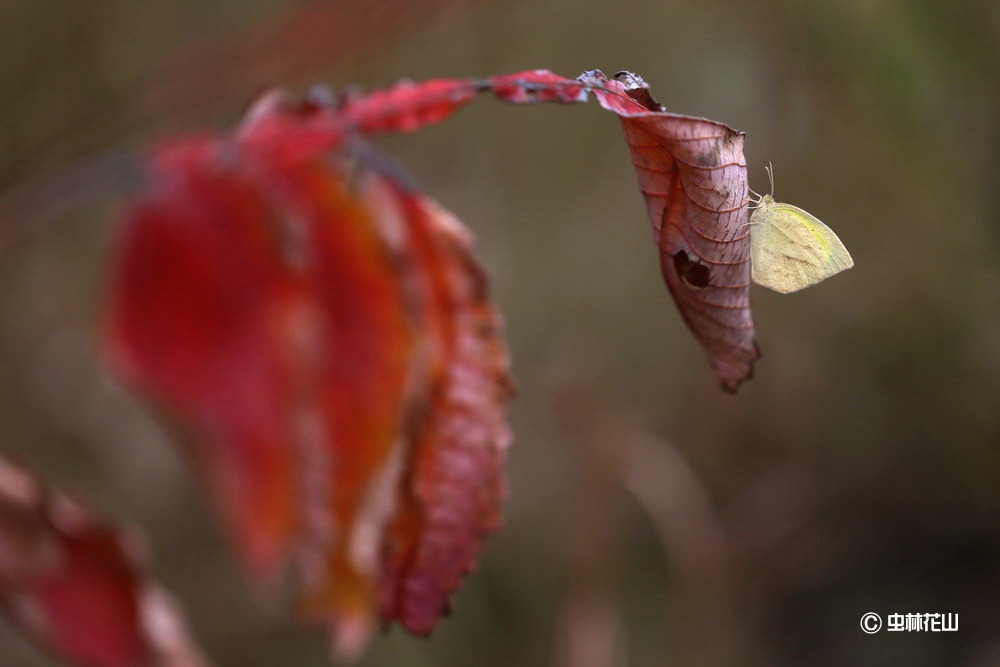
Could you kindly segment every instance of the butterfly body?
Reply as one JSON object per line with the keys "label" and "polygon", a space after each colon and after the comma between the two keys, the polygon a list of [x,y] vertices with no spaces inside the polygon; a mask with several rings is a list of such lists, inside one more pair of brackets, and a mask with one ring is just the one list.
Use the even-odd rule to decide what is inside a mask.
{"label": "butterfly body", "polygon": [[762,195],[750,220],[752,280],[758,284],[781,293],[791,293],[812,285],[853,266],[853,260],[843,244],[834,232],[817,218],[799,207],[777,202],[769,195]]}

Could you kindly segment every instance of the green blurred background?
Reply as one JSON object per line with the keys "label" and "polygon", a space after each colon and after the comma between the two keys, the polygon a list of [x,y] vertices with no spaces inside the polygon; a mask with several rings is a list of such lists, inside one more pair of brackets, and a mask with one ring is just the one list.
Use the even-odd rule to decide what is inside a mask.
{"label": "green blurred background", "polygon": [[[734,397],[723,394],[662,285],[643,207],[616,120],[596,106],[513,108],[483,99],[438,128],[381,142],[427,190],[474,228],[505,318],[521,392],[511,411],[515,433],[506,524],[455,601],[455,612],[428,641],[394,630],[376,640],[361,664],[413,666],[811,664],[1000,665],[1000,86],[1000,3],[854,0],[830,3],[695,1],[597,3],[542,1],[336,3],[343,18],[287,41],[264,34],[305,5],[274,0],[163,0],[153,3],[0,0],[0,189],[8,190],[0,237],[0,447],[23,456],[57,484],[148,535],[154,574],[182,601],[197,639],[218,665],[316,665],[325,663],[325,639],[290,622],[287,607],[249,592],[180,456],[153,418],[111,382],[94,357],[101,282],[121,197],[119,171],[80,158],[135,148],[160,131],[230,125],[256,90],[268,84],[387,86],[398,79],[497,74],[544,67],[569,77],[591,68],[635,70],[670,111],[715,118],[745,132],[752,188],[766,189],[765,163],[774,163],[778,199],[805,207],[836,230],[854,256],[856,268],[804,292],[784,297],[755,287],[753,298],[762,356],[755,377]],[[866,612],[958,612],[958,633],[862,633],[859,618]],[[0,665],[54,665],[5,624],[0,627]]]}

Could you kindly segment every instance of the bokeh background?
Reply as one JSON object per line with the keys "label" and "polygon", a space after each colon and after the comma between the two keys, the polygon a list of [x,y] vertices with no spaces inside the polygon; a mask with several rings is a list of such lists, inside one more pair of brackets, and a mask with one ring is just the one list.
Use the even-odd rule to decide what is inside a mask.
{"label": "bokeh background", "polygon": [[[269,601],[247,589],[201,494],[163,428],[101,370],[95,351],[108,244],[129,178],[127,154],[159,132],[232,124],[255,92],[268,84],[383,87],[399,79],[497,74],[544,66],[568,77],[592,68],[638,71],[669,110],[721,120],[746,132],[752,188],[766,189],[765,163],[774,163],[778,199],[802,206],[833,226],[853,254],[856,268],[797,295],[753,291],[762,357],[755,377],[734,397],[723,394],[662,285],[641,200],[615,118],[593,105],[513,108],[483,98],[440,127],[382,142],[425,188],[475,229],[505,317],[521,393],[514,405],[506,527],[490,541],[479,568],[455,600],[455,612],[428,641],[394,630],[376,640],[361,664],[411,666],[813,664],[1000,665],[1000,86],[1000,3],[858,0],[829,3],[717,0],[601,3],[552,0],[318,2],[165,0],[155,3],[0,0],[0,262],[0,444],[120,521],[141,526],[148,538],[154,574],[182,601],[197,639],[219,666],[317,665],[326,663],[325,639],[292,623],[286,601]],[[859,618],[866,612],[958,612],[958,633],[862,633]],[[55,664],[0,623],[0,665]]]}

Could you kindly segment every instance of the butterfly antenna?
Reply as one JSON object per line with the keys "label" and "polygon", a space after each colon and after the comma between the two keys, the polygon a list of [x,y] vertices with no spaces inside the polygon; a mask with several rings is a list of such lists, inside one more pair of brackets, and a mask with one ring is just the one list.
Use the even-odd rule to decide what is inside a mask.
{"label": "butterfly antenna", "polygon": [[766,168],[767,173],[769,177],[770,184],[771,190],[771,196],[773,199],[774,191],[773,166],[769,160],[768,166]]}

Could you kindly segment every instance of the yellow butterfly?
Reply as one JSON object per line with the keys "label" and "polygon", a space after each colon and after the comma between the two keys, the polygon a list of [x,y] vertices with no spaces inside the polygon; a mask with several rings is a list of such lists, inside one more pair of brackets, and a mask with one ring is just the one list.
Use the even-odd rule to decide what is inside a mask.
{"label": "yellow butterfly", "polygon": [[752,280],[758,284],[781,293],[791,293],[817,283],[854,265],[852,257],[835,233],[821,221],[801,208],[788,204],[776,202],[773,197],[773,172],[769,166],[767,170],[771,184],[772,195],[758,195],[750,206],[755,209],[750,219]]}

